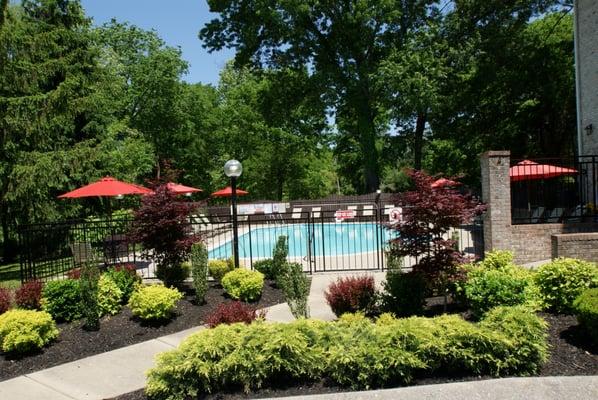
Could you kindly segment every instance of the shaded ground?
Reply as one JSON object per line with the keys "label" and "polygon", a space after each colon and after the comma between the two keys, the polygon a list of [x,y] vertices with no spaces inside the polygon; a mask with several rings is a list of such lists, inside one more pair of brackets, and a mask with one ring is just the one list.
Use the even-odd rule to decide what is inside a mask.
{"label": "shaded ground", "polygon": [[[58,340],[37,354],[33,354],[19,359],[10,359],[4,354],[0,352],[0,381],[21,375],[37,371],[86,357],[184,330],[202,324],[206,316],[213,312],[221,302],[233,301],[226,297],[222,288],[215,283],[211,283],[206,298],[206,303],[200,306],[195,305],[192,290],[188,289],[185,298],[178,303],[174,319],[164,325],[156,326],[150,326],[143,324],[132,315],[129,307],[124,307],[122,312],[114,316],[104,317],[101,322],[101,327],[99,331],[89,332],[82,329],[82,321],[58,325],[60,332]],[[260,301],[251,304],[258,308],[266,307],[285,302],[281,290],[272,287],[272,282],[266,281]]]}
{"label": "shaded ground", "polygon": [[[598,349],[591,346],[586,335],[579,329],[576,318],[568,315],[556,315],[542,313],[541,315],[549,323],[548,338],[551,348],[551,356],[537,376],[580,375],[598,375]],[[240,390],[204,396],[199,398],[209,400],[224,399],[228,400],[306,395],[328,393],[346,392],[350,389],[333,385],[323,381],[309,382],[291,385],[287,382],[277,382],[261,390],[246,395]],[[417,378],[412,384],[419,385],[488,379],[491,377],[475,376],[430,376]],[[147,400],[142,390],[117,397],[113,400]]]}

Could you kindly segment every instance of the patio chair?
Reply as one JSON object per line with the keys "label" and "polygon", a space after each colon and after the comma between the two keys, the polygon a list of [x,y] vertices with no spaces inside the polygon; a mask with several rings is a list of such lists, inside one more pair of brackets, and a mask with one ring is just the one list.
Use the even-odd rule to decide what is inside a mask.
{"label": "patio chair", "polygon": [[565,216],[565,222],[582,222],[583,217],[585,209],[585,205],[577,205],[572,211]]}
{"label": "patio chair", "polygon": [[313,218],[320,218],[321,214],[321,207],[312,207],[312,214]]}
{"label": "patio chair", "polygon": [[300,208],[293,208],[292,213],[292,217],[293,219],[297,219],[301,218],[302,210],[302,208],[298,207]]}
{"label": "patio chair", "polygon": [[373,211],[374,206],[372,205],[364,205],[362,215],[365,216],[373,216],[374,212]]}
{"label": "patio chair", "polygon": [[546,222],[550,222],[555,223],[560,221],[562,217],[564,212],[564,208],[553,208],[555,209],[551,210],[549,215],[546,220]]}
{"label": "patio chair", "polygon": [[534,209],[532,214],[530,218],[530,223],[538,223],[544,213],[545,209],[545,207],[539,207],[535,209]]}

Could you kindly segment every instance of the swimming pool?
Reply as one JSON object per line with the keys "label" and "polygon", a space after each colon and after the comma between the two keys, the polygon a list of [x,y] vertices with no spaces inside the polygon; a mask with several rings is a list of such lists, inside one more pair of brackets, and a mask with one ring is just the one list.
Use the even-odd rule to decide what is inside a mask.
{"label": "swimming pool", "polygon": [[[316,256],[326,255],[331,256],[350,255],[381,250],[386,247],[386,242],[395,234],[375,223],[353,223],[331,224],[297,224],[255,228],[239,237],[239,258],[270,258],[279,236],[284,235],[288,237],[289,257],[303,257],[308,255],[308,242],[309,232],[313,235],[314,242],[312,246],[312,254]],[[209,259],[232,257],[232,238],[225,243],[214,247],[209,253]]]}

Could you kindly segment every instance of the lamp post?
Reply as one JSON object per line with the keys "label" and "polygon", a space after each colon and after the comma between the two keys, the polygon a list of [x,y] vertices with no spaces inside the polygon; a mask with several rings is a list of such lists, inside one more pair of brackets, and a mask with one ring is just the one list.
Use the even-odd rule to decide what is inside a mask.
{"label": "lamp post", "polygon": [[238,240],[237,206],[236,185],[236,179],[241,175],[242,171],[242,166],[240,162],[236,160],[230,160],[225,163],[224,168],[225,175],[231,179],[231,195],[232,207],[233,229],[233,248],[234,262],[235,268],[239,268]]}

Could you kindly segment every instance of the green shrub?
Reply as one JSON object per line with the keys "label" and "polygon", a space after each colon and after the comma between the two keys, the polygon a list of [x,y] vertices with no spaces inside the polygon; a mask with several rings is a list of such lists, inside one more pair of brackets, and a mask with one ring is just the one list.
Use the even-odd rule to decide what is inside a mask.
{"label": "green shrub", "polygon": [[480,263],[480,265],[473,267],[467,275],[467,280],[464,284],[465,296],[475,316],[479,317],[490,309],[499,306],[512,306],[525,304],[532,308],[538,308],[539,302],[539,294],[533,279],[533,274],[529,271],[517,266],[510,264],[497,265],[496,263]]}
{"label": "green shrub", "polygon": [[42,311],[15,309],[0,315],[0,347],[4,352],[11,353],[25,353],[36,350],[41,348],[57,337],[59,333],[55,323],[49,313]]}
{"label": "green shrub", "polygon": [[295,318],[309,318],[308,299],[310,289],[308,277],[303,272],[302,264],[296,263],[287,263],[284,269],[285,273],[279,276],[279,284],[283,292],[286,301],[292,313]]}
{"label": "green shrub", "polygon": [[135,271],[133,265],[130,269],[126,264],[125,266],[113,267],[107,270],[103,275],[110,278],[118,287],[121,291],[122,295],[120,300],[121,304],[126,304],[138,285],[140,285],[142,281],[141,277]]}
{"label": "green shrub", "polygon": [[573,303],[573,309],[577,317],[579,322],[585,331],[592,339],[595,344],[598,345],[598,288],[591,289],[588,289],[582,292]]}
{"label": "green shrub", "polygon": [[[146,392],[152,399],[196,398],[203,394],[239,386],[248,391],[270,383],[287,380],[323,379],[354,388],[368,388],[408,382],[418,374],[436,372],[500,376],[535,373],[546,356],[545,327],[543,321],[524,308],[503,309],[491,312],[483,323],[473,324],[453,315],[430,318],[417,317],[398,319],[386,314],[373,323],[362,315],[345,314],[336,323],[301,319],[287,324],[277,323],[262,323],[222,325],[190,335],[176,350],[159,355],[156,367],[149,371]],[[517,324],[530,324],[520,328]]]}
{"label": "green shrub", "polygon": [[121,309],[121,299],[123,295],[118,285],[108,276],[104,274],[100,278],[98,284],[98,302],[99,310],[101,315],[116,315]]}
{"label": "green shrub", "polygon": [[274,279],[273,266],[273,259],[262,259],[264,260],[259,260],[254,262],[253,265],[253,269],[260,272],[264,275],[266,279],[272,280]]}
{"label": "green shrub", "polygon": [[535,280],[539,288],[544,306],[548,309],[561,313],[571,313],[574,300],[586,289],[598,286],[598,269],[596,264],[576,259],[560,258],[542,266],[536,271]]}
{"label": "green shrub", "polygon": [[150,321],[158,321],[165,320],[171,317],[176,307],[176,303],[183,297],[182,293],[173,288],[167,288],[160,284],[156,284],[141,287],[133,293],[129,301],[129,306],[133,314],[143,320]]}
{"label": "green shrub", "polygon": [[244,268],[238,268],[226,274],[222,279],[221,284],[228,295],[235,299],[238,299],[244,301],[253,301],[258,299],[261,295],[264,284],[264,275],[257,271],[251,271]]}
{"label": "green shrub", "polygon": [[208,252],[206,246],[202,243],[196,243],[192,245],[191,252],[192,275],[193,279],[193,285],[195,289],[197,303],[200,304],[205,301],[205,295],[208,289],[208,283],[207,279],[208,271]]}
{"label": "green shrub", "polygon": [[278,286],[278,277],[283,274],[287,264],[288,249],[287,236],[282,235],[278,237],[277,242],[273,251],[272,272],[272,276],[276,281]]}
{"label": "green shrub", "polygon": [[230,267],[226,260],[222,260],[218,259],[219,260],[210,260],[208,264],[209,273],[215,280],[220,281],[227,273],[232,271],[235,267]]}
{"label": "green shrub", "polygon": [[498,250],[494,250],[486,253],[483,260],[478,263],[481,268],[486,269],[495,270],[504,268],[513,264],[513,253],[509,251]]}
{"label": "green shrub", "polygon": [[81,293],[78,280],[66,279],[64,280],[51,281],[46,283],[42,291],[42,309],[50,314],[56,322],[66,321],[68,322],[82,318]]}
{"label": "green shrub", "polygon": [[421,274],[414,272],[403,273],[395,270],[389,270],[386,275],[386,280],[383,284],[383,291],[381,295],[382,307],[386,312],[390,312],[400,317],[416,315],[420,315],[424,312],[426,289],[426,284],[425,277]]}
{"label": "green shrub", "polygon": [[85,319],[85,328],[89,330],[98,330],[100,326],[100,322],[99,318],[100,314],[100,308],[98,302],[98,283],[100,275],[99,269],[95,263],[87,263],[82,266],[79,282],[81,297],[81,303],[83,315]]}
{"label": "green shrub", "polygon": [[514,373],[521,375],[529,375],[535,373],[548,358],[548,344],[546,340],[547,334],[547,323],[541,318],[536,315],[534,311],[523,305],[512,307],[496,307],[485,314],[483,319],[480,323],[481,327],[505,334],[514,344],[511,355],[506,361],[503,367]]}

